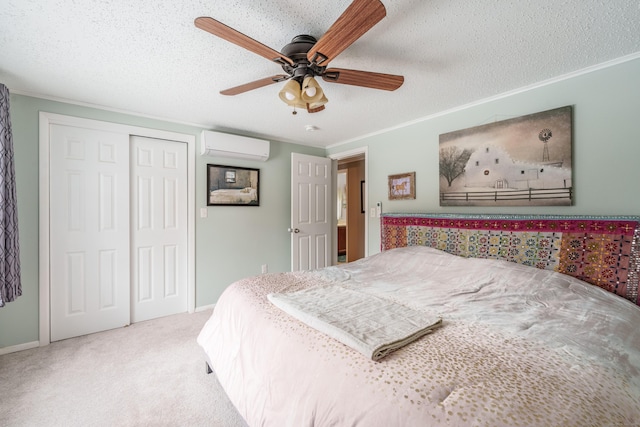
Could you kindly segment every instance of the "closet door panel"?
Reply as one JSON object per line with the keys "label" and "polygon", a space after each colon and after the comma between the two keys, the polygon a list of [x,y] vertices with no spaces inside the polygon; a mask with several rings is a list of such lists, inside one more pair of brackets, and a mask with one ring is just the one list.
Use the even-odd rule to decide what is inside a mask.
{"label": "closet door panel", "polygon": [[132,302],[132,321],[136,322],[187,311],[187,245],[188,239],[187,220],[187,171],[186,164],[187,148],[185,143],[133,136],[131,140],[132,144],[132,162],[131,177],[137,184],[132,187],[132,267],[133,271]]}
{"label": "closet door panel", "polygon": [[129,135],[123,134],[59,125],[51,125],[50,132],[50,314],[51,342],[123,326],[130,324],[129,234]]}

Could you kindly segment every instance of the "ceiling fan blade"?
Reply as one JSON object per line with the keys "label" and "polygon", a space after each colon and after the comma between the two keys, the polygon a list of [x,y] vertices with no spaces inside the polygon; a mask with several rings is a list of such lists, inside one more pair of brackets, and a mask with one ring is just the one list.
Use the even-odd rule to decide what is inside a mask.
{"label": "ceiling fan blade", "polygon": [[223,95],[230,95],[228,96],[236,95],[255,89],[286,80],[290,76],[281,74],[270,77],[265,78],[251,82],[238,86],[224,90],[220,92]]}
{"label": "ceiling fan blade", "polygon": [[404,83],[404,76],[372,72],[337,68],[331,68],[326,70],[322,75],[323,80],[330,82],[365,87],[390,91],[396,90]]}
{"label": "ceiling fan blade", "polygon": [[325,66],[333,59],[386,16],[386,10],[383,4],[378,0],[354,0],[337,20],[308,52],[307,57],[310,62]]}
{"label": "ceiling fan blade", "polygon": [[286,63],[294,65],[293,61],[281,53],[259,42],[220,22],[210,17],[199,17],[194,20],[195,26],[214,35],[226,40],[270,60],[281,64]]}

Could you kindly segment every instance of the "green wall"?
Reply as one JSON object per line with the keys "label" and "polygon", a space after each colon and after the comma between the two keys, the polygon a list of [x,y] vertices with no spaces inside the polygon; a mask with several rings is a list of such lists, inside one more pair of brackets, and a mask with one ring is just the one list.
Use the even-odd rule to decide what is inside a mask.
{"label": "green wall", "polygon": [[[381,200],[383,212],[514,213],[530,214],[640,215],[640,199],[638,187],[640,181],[640,58],[628,61],[510,95],[410,124],[401,128],[328,149],[328,155],[364,146],[368,146],[368,206],[373,207]],[[439,134],[560,107],[573,105],[573,181],[575,189],[573,207],[439,207],[439,189],[438,157]],[[387,175],[416,171],[416,200],[387,200]],[[369,218],[369,254],[378,253],[380,246],[380,232],[379,221]]]}
{"label": "green wall", "polygon": [[[290,221],[290,156],[293,151],[305,154],[324,156],[324,149],[272,141],[270,159],[265,162],[246,161],[199,156],[199,136],[202,129],[195,127],[26,96],[11,94],[10,111],[13,130],[21,255],[22,281],[22,297],[0,309],[0,349],[37,341],[39,324],[38,242],[39,178],[38,164],[39,140],[39,115],[40,111],[187,134],[196,135],[196,220],[195,224],[196,242],[196,307],[214,304],[225,287],[234,281],[247,276],[260,273],[262,264],[268,264],[270,272],[290,271],[290,235],[286,231]],[[208,207],[208,218],[200,218],[200,207],[206,207],[206,163],[251,167],[260,169],[260,191],[261,203],[259,207],[236,207],[230,206]]]}
{"label": "green wall", "polygon": [[[290,210],[290,155],[292,151],[314,155],[332,154],[368,146],[368,175],[369,207],[375,207],[376,201],[382,201],[384,212],[542,213],[557,214],[599,214],[640,215],[640,200],[636,187],[640,180],[640,58],[562,80],[412,123],[402,127],[325,150],[272,141],[270,159],[265,163],[201,157],[197,155],[196,163],[196,307],[214,304],[227,285],[240,278],[260,273],[261,264],[268,264],[270,272],[290,270],[290,237],[288,233]],[[438,200],[438,136],[442,133],[559,107],[572,105],[574,116],[573,179],[575,190],[574,205],[570,207],[440,208]],[[0,349],[38,340],[38,112],[42,111],[195,135],[199,138],[200,128],[13,94],[11,98],[11,112],[14,136],[18,199],[23,289],[23,296],[0,310]],[[208,207],[208,218],[199,218],[200,207],[206,207],[205,186],[206,163],[218,163],[261,168],[261,207]],[[416,200],[390,202],[387,197],[387,175],[416,171]],[[369,219],[369,255],[378,252],[380,243],[378,220]]]}

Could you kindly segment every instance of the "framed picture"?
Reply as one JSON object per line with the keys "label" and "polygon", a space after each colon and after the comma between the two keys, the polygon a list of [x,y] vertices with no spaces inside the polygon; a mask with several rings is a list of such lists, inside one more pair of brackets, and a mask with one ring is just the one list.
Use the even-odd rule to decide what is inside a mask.
{"label": "framed picture", "polygon": [[572,177],[572,105],[447,133],[439,135],[440,206],[571,206],[574,192]]}
{"label": "framed picture", "polygon": [[389,200],[394,200],[415,199],[415,172],[392,175],[388,175],[388,196]]}
{"label": "framed picture", "polygon": [[241,167],[221,165],[207,164],[207,206],[259,206],[259,169],[254,169]]}

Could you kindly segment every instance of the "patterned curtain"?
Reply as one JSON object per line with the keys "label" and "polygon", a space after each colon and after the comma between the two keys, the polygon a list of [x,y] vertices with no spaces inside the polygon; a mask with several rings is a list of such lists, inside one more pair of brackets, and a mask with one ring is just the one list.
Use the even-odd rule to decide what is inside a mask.
{"label": "patterned curtain", "polygon": [[9,109],[9,91],[4,85],[0,83],[0,307],[4,307],[5,303],[13,301],[22,294],[20,272],[20,266],[18,232],[17,203],[15,180],[13,143]]}

